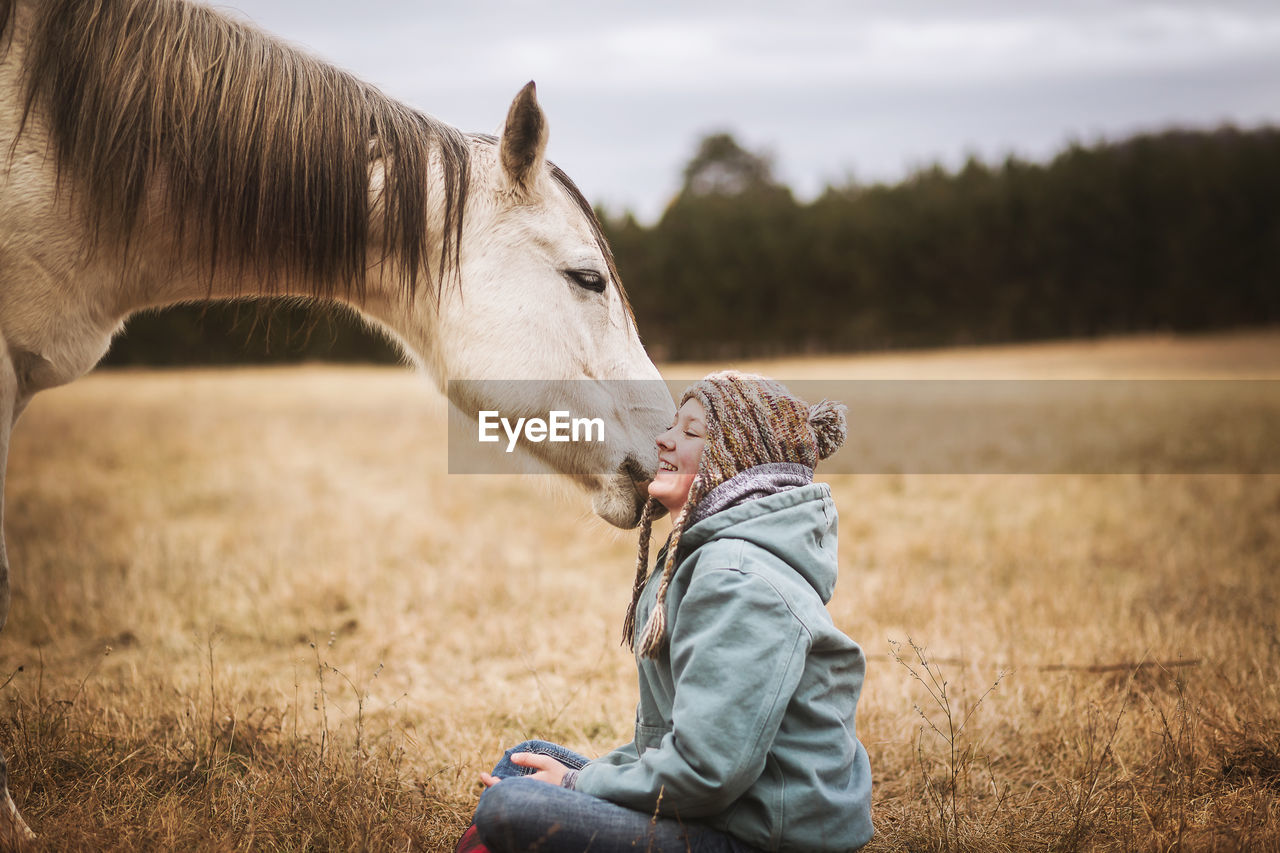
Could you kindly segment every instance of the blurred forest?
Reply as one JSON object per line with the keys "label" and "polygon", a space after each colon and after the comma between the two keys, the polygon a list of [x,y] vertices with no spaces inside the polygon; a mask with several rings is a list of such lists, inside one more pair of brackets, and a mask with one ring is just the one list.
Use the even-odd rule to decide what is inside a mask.
{"label": "blurred forest", "polygon": [[[1280,323],[1280,128],[1171,131],[1089,146],[1073,145],[1044,165],[1011,157],[996,166],[972,159],[956,173],[934,166],[896,185],[847,183],[803,204],[776,178],[769,156],[745,149],[727,132],[705,136],[684,170],[683,188],[654,225],[600,211],[646,345],[657,359],[717,358],[1004,342],[1150,331],[1193,331]],[[398,354],[345,310],[279,303],[182,307],[131,319],[104,364],[178,364],[316,360],[395,361]]]}

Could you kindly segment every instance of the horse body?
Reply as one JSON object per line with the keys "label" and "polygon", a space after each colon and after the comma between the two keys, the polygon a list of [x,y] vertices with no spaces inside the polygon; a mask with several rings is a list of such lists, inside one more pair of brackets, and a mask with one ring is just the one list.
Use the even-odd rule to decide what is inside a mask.
{"label": "horse body", "polygon": [[[344,302],[394,339],[443,391],[449,378],[570,380],[574,407],[606,415],[606,442],[544,445],[542,463],[569,473],[591,494],[596,513],[617,526],[634,526],[657,458],[652,437],[666,427],[675,407],[661,382],[608,382],[661,378],[642,348],[613,260],[589,206],[566,176],[544,159],[548,127],[530,84],[515,98],[500,138],[464,134],[386,98],[374,89],[253,29],[185,0],[0,0],[0,493],[10,430],[34,393],[80,377],[97,363],[132,312],[183,302],[285,295]],[[2,797],[0,845],[28,832],[2,787]],[[0,627],[9,611],[8,565],[0,538]],[[452,401],[469,414],[504,401],[467,398]]]}

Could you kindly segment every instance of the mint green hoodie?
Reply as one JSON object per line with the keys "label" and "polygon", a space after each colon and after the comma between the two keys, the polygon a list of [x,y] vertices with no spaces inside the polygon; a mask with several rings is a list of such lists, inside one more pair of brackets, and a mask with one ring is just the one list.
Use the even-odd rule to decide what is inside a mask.
{"label": "mint green hoodie", "polygon": [[[826,608],[836,582],[836,511],[827,484],[815,483],[738,504],[694,524],[681,536],[679,560],[666,597],[669,646],[655,659],[637,658],[640,691],[634,741],[587,764],[577,776],[575,789],[632,808],[707,823],[757,847],[773,851],[840,851],[858,848],[871,838],[871,776],[867,754],[855,734],[855,710],[866,667],[861,648],[834,626]],[[655,604],[659,572],[654,572],[639,601],[635,622],[639,632]]]}

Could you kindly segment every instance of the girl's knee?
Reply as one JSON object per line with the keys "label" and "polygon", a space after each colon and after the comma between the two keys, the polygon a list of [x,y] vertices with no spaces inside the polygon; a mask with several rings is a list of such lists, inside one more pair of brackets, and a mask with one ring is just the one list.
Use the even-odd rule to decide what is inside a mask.
{"label": "girl's knee", "polygon": [[487,789],[482,795],[477,806],[473,821],[486,844],[497,849],[524,837],[531,826],[542,818],[546,810],[540,795],[551,790],[551,786],[539,781],[516,777],[505,780]]}
{"label": "girl's knee", "polygon": [[508,778],[526,774],[532,771],[515,764],[511,759],[515,753],[530,752],[544,754],[554,754],[558,748],[555,744],[541,740],[526,740],[506,750],[491,772],[499,778]]}
{"label": "girl's knee", "polygon": [[504,752],[504,757],[508,758],[515,753],[524,752],[534,752],[539,753],[556,749],[557,745],[544,740],[532,739],[523,741],[508,749]]}

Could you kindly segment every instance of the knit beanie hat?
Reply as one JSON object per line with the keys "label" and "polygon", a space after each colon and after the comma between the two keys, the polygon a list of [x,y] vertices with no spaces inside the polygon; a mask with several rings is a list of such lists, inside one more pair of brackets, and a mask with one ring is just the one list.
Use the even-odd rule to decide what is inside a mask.
{"label": "knit beanie hat", "polygon": [[[699,400],[706,412],[707,433],[697,475],[691,484],[688,497],[673,523],[655,606],[639,639],[639,653],[646,657],[655,657],[665,644],[665,596],[674,568],[680,538],[699,502],[719,485],[751,467],[778,462],[798,463],[812,469],[818,461],[829,457],[845,442],[847,406],[826,400],[811,406],[791,394],[781,383],[757,375],[725,371],[711,374],[687,388],[682,395],[679,406],[691,399]],[[638,560],[633,596],[624,624],[624,644],[634,647],[635,610],[648,577],[648,556],[653,518],[660,517],[662,506],[652,497],[646,504],[641,517]]]}

